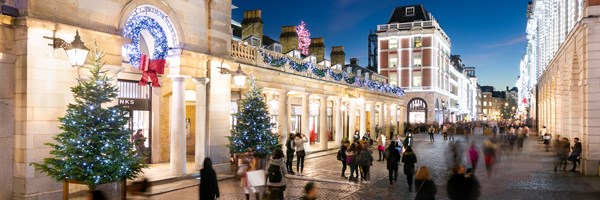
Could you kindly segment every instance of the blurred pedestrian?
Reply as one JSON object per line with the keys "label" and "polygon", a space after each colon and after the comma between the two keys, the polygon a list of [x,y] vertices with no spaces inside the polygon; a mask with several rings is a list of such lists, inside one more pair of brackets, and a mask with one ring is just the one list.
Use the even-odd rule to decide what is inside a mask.
{"label": "blurred pedestrian", "polygon": [[362,146],[362,149],[359,155],[359,163],[363,172],[362,175],[363,180],[368,181],[366,182],[370,181],[370,166],[371,166],[374,159],[373,158],[371,150],[368,149],[369,145],[365,142]]}
{"label": "blurred pedestrian", "polygon": [[402,159],[402,163],[404,163],[404,173],[407,177],[407,182],[409,187],[408,191],[412,191],[413,180],[413,176],[415,173],[415,163],[417,163],[417,158],[414,152],[413,151],[411,146],[408,146],[403,154]]}
{"label": "blurred pedestrian", "polygon": [[212,160],[208,157],[204,159],[203,163],[203,167],[200,171],[199,198],[201,200],[213,200],[220,197],[220,191],[219,191],[217,175],[212,166]]}
{"label": "blurred pedestrian", "polygon": [[545,132],[543,136],[543,142],[545,146],[545,151],[548,152],[549,152],[550,146],[550,142],[552,137],[551,134],[546,131],[542,131]]}
{"label": "blurred pedestrian", "polygon": [[488,177],[491,176],[492,171],[494,162],[495,162],[496,152],[496,146],[488,139],[487,138],[484,142],[484,150],[483,148],[484,155],[484,159],[486,167]]}
{"label": "blurred pedestrian", "polygon": [[250,200],[250,195],[251,193],[255,194],[257,200],[261,199],[259,193],[254,186],[250,184],[249,178],[247,174],[249,172],[256,170],[256,158],[255,160],[252,153],[246,153],[242,159],[242,163],[236,174],[241,175],[241,186],[243,189],[244,195],[245,193],[246,200]]}
{"label": "blurred pedestrian", "polygon": [[437,188],[435,184],[432,180],[428,167],[424,166],[420,166],[416,173],[415,178],[415,185],[417,188],[415,200],[435,200],[435,196],[437,192]]}
{"label": "blurred pedestrian", "polygon": [[287,173],[294,175],[295,173],[293,170],[293,161],[295,141],[294,142],[295,135],[292,133],[290,133],[288,137],[285,145],[286,149],[286,165]]}
{"label": "blurred pedestrian", "polygon": [[94,190],[90,193],[92,193],[92,200],[105,200],[107,199],[102,191],[98,190]]}
{"label": "blurred pedestrian", "polygon": [[318,188],[315,183],[311,181],[306,184],[304,188],[305,195],[301,197],[301,200],[317,200]]}
{"label": "blurred pedestrian", "polygon": [[582,152],[582,146],[580,142],[579,143],[579,138],[575,137],[574,140],[574,145],[571,147],[572,149],[571,155],[569,156],[569,160],[571,160],[573,165],[572,169],[569,171],[574,172],[576,171],[577,164],[580,163],[580,156]]}
{"label": "blurred pedestrian", "polygon": [[474,141],[470,143],[472,144],[471,145],[468,151],[469,160],[472,168],[475,172],[478,162],[479,156],[479,152],[477,146],[476,146]]}
{"label": "blurred pedestrian", "polygon": [[481,193],[480,191],[481,187],[479,182],[475,176],[473,172],[475,170],[470,168],[466,170],[465,177],[465,189],[467,193],[466,197],[468,197],[464,200],[474,200],[478,199]]}
{"label": "blurred pedestrian", "polygon": [[392,184],[397,180],[398,172],[398,165],[400,161],[400,153],[396,148],[396,142],[392,142],[389,146],[385,151],[385,155],[387,162],[387,168],[389,176],[390,185],[394,185]]}
{"label": "blurred pedestrian", "polygon": [[294,145],[296,149],[296,153],[297,159],[296,161],[297,171],[299,175],[302,175],[303,171],[306,153],[304,148],[304,144],[309,141],[308,140],[305,135],[300,133],[296,133],[294,141]]}
{"label": "blurred pedestrian", "polygon": [[385,159],[384,152],[385,148],[385,144],[386,138],[383,134],[380,134],[377,139],[377,145],[378,143],[377,150],[378,148],[379,157],[378,161],[384,161]]}
{"label": "blurred pedestrian", "polygon": [[448,140],[448,127],[445,123],[442,127],[442,133],[444,141]]}
{"label": "blurred pedestrian", "polygon": [[465,171],[464,166],[460,165],[453,169],[453,174],[449,180],[447,182],[447,189],[448,197],[453,200],[464,200],[468,199],[468,192],[465,186],[466,186],[467,181],[465,177]]}
{"label": "blurred pedestrian", "polygon": [[347,158],[346,152],[348,149],[349,143],[350,145],[349,141],[345,140],[341,143],[344,145],[341,145],[340,149],[337,154],[337,160],[341,161],[342,165],[342,169],[341,176],[343,178],[348,178],[345,176],[346,168],[347,170],[346,156]]}
{"label": "blurred pedestrian", "polygon": [[451,124],[448,131],[449,133],[449,139],[450,141],[454,141],[454,135],[456,134],[457,128],[453,123],[452,126]]}
{"label": "blurred pedestrian", "polygon": [[567,162],[570,146],[570,142],[569,144],[568,138],[564,137],[560,142],[558,142],[556,150],[557,156],[557,161],[555,165],[554,170],[556,172],[558,168],[562,166],[563,171],[566,171]]}
{"label": "blurred pedestrian", "polygon": [[279,148],[276,148],[273,152],[273,154],[266,168],[267,177],[268,183],[267,181],[268,191],[270,192],[269,196],[269,200],[284,200],[284,192],[286,189],[286,180],[285,175],[287,171],[285,164],[283,151]]}
{"label": "blurred pedestrian", "polygon": [[346,162],[347,164],[350,168],[350,175],[348,179],[350,181],[358,181],[358,172],[356,178],[354,175],[357,170],[357,163],[356,159],[357,151],[356,146],[354,143],[350,145],[350,146],[346,151]]}
{"label": "blurred pedestrian", "polygon": [[434,137],[435,127],[432,125],[431,125],[428,130],[429,138],[430,138],[430,142],[434,142]]}
{"label": "blurred pedestrian", "polygon": [[522,127],[519,127],[517,133],[517,147],[519,150],[523,148],[523,144],[526,136],[525,131]]}

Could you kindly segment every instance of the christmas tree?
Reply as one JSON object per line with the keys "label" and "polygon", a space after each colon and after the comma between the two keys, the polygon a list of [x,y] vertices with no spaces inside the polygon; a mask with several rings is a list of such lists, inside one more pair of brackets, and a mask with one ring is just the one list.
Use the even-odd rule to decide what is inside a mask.
{"label": "christmas tree", "polygon": [[68,105],[65,116],[60,118],[62,132],[54,137],[55,143],[47,143],[52,149],[49,153],[54,157],[46,158],[40,163],[32,163],[36,170],[45,173],[57,181],[74,180],[86,184],[92,191],[97,185],[120,181],[124,178],[133,179],[148,165],[144,163],[144,156],[134,150],[134,146],[142,141],[130,142],[131,133],[125,126],[128,122],[127,112],[120,106],[104,106],[117,97],[118,88],[111,84],[111,78],[107,77],[101,66],[105,65],[102,61],[105,54],[96,47],[92,52],[93,56],[90,60],[94,66],[86,67],[90,73],[89,80],[78,80],[78,84],[71,88],[75,102]]}
{"label": "christmas tree", "polygon": [[250,81],[251,83],[251,90],[245,93],[245,99],[242,100],[241,107],[241,111],[236,114],[237,122],[234,129],[231,132],[231,136],[228,138],[230,142],[228,146],[233,153],[238,153],[253,152],[253,155],[257,157],[264,157],[271,153],[271,151],[278,147],[278,135],[271,132],[273,125],[271,122],[267,105],[263,100],[262,91],[263,90],[256,85],[256,81],[253,77]]}

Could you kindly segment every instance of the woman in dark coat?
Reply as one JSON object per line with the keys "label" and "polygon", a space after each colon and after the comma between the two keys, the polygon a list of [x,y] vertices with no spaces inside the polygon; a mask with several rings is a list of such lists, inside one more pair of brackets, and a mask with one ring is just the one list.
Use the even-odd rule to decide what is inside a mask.
{"label": "woman in dark coat", "polygon": [[437,192],[437,188],[430,175],[429,169],[425,166],[420,166],[415,176],[415,185],[417,190],[417,194],[415,198],[415,200],[435,200],[435,196]]}
{"label": "woman in dark coat", "polygon": [[201,177],[200,181],[199,190],[200,200],[213,200],[220,197],[220,194],[218,186],[216,173],[212,167],[212,163],[211,159],[207,157],[208,158],[205,158],[203,163],[203,167],[200,171],[200,177]]}
{"label": "woman in dark coat", "polygon": [[396,144],[393,140],[386,150],[384,154],[385,154],[385,159],[387,162],[387,168],[389,173],[389,177],[390,185],[393,185],[393,182],[397,180],[398,172],[398,164],[400,160],[400,154],[398,150],[396,148]]}
{"label": "woman in dark coat", "polygon": [[402,161],[404,164],[404,173],[407,177],[407,182],[409,187],[409,191],[412,191],[413,176],[415,173],[415,163],[417,162],[417,158],[412,149],[411,146],[407,146],[405,151],[402,157]]}

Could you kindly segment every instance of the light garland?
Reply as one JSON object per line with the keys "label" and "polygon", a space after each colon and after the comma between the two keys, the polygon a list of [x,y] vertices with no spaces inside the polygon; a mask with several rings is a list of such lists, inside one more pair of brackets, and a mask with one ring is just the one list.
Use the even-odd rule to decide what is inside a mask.
{"label": "light garland", "polygon": [[141,52],[139,48],[139,44],[141,37],[141,32],[144,30],[148,31],[152,36],[154,40],[154,52],[151,59],[165,59],[167,54],[168,48],[167,38],[165,33],[160,24],[153,19],[147,16],[134,16],[127,21],[123,35],[123,36],[132,40],[132,43],[124,46],[126,50],[126,54],[129,60],[128,60],[131,65],[136,68],[139,66],[141,56]]}

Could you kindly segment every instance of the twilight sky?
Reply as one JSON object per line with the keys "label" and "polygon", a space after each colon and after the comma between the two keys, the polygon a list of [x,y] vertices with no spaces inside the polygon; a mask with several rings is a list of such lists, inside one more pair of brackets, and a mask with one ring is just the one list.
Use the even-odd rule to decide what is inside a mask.
{"label": "twilight sky", "polygon": [[341,45],[345,47],[346,59],[354,57],[358,58],[362,66],[366,66],[368,59],[367,47],[369,30],[375,30],[377,25],[387,23],[394,7],[417,4],[422,4],[439,22],[452,41],[451,54],[460,54],[466,66],[472,66],[477,68],[478,81],[480,85],[493,85],[498,90],[503,90],[507,86],[513,87],[519,72],[519,65],[520,59],[525,50],[526,42],[525,36],[527,0],[489,1],[457,0],[308,0],[298,1],[276,0],[233,0],[233,4],[239,8],[233,10],[233,18],[241,23],[243,16],[243,11],[261,9],[264,26],[263,33],[278,40],[282,26],[299,24],[301,20],[305,21],[312,37],[324,37],[326,48],[326,58],[328,58],[331,46]]}

